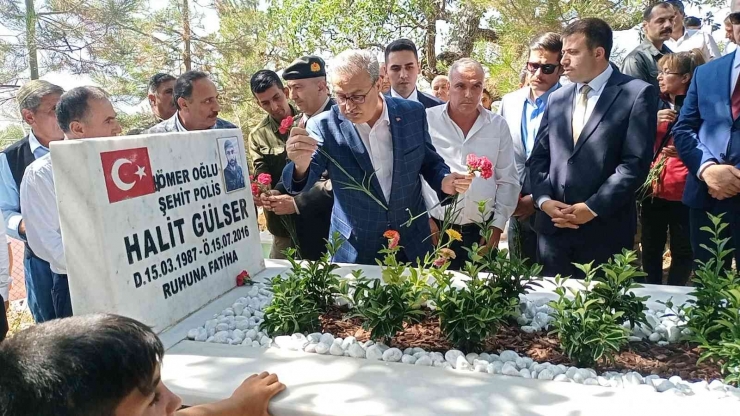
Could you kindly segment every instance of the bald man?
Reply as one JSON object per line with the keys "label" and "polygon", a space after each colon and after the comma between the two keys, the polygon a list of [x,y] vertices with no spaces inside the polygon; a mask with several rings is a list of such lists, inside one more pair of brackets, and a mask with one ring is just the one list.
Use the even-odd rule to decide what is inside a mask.
{"label": "bald man", "polygon": [[438,75],[433,79],[432,84],[433,95],[438,98],[444,102],[449,101],[449,95],[450,85],[449,78],[444,75]]}

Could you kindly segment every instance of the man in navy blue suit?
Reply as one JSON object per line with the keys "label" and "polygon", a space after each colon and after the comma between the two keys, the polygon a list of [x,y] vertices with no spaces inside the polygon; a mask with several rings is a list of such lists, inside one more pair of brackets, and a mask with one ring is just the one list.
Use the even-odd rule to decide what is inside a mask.
{"label": "man in navy blue suit", "polygon": [[[331,233],[339,232],[345,239],[333,261],[372,264],[385,241],[384,232],[390,229],[400,232],[401,260],[415,261],[422,258],[432,248],[428,221],[422,191],[421,175],[443,201],[447,196],[467,191],[473,177],[451,171],[431,144],[424,107],[414,101],[385,97],[380,93],[381,83],[378,61],[370,51],[348,50],[337,56],[331,66],[331,80],[337,103],[332,109],[310,119],[305,129],[294,127],[286,144],[290,162],[284,169],[282,179],[287,191],[293,195],[309,188],[327,169],[334,185],[334,203],[331,220]],[[348,184],[370,183],[367,192],[349,188]],[[421,217],[407,226],[410,215]]]}
{"label": "man in navy blue suit", "polygon": [[422,104],[425,108],[429,108],[444,104],[444,102],[438,98],[428,94],[418,91],[416,85],[420,69],[417,49],[415,45],[411,40],[405,39],[399,39],[390,43],[385,50],[385,57],[386,73],[390,80],[391,84],[391,91],[385,95],[388,97],[400,98],[418,102]]}
{"label": "man in navy blue suit", "polygon": [[[723,221],[729,224],[722,233],[723,237],[731,237],[728,248],[734,248],[733,256],[740,265],[740,168],[740,86],[738,80],[740,73],[740,54],[735,52],[698,67],[692,80],[678,120],[672,131],[675,143],[680,157],[689,170],[689,174],[683,197],[683,203],[690,207],[690,226],[692,248],[696,259],[707,261],[712,255],[700,245],[714,246],[709,239],[710,235],[700,229],[711,224],[707,214],[723,215]],[[735,39],[740,38],[740,12],[734,12],[729,17],[732,24]],[[727,257],[725,267],[730,268],[731,256]]]}
{"label": "man in navy blue suit", "polygon": [[535,229],[538,233],[538,260],[544,267],[543,274],[551,276],[557,274],[583,276],[571,263],[602,263],[623,248],[632,248],[636,226],[635,193],[648,175],[657,123],[657,92],[653,86],[620,73],[609,61],[612,44],[612,32],[608,24],[599,19],[583,19],[569,25],[563,32],[563,52],[561,63],[565,74],[573,83],[551,93],[537,136],[535,147],[527,163],[534,199],[541,210],[536,214]]}

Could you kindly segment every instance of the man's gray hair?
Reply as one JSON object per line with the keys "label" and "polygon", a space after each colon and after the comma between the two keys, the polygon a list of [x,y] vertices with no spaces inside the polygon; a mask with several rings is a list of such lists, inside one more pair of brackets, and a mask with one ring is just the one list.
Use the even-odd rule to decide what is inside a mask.
{"label": "man's gray hair", "polygon": [[61,87],[44,80],[31,80],[20,87],[16,95],[16,97],[20,110],[29,110],[35,113],[40,105],[43,98],[51,94],[63,95],[64,91]]}
{"label": "man's gray hair", "polygon": [[453,63],[450,68],[449,73],[449,78],[451,79],[454,72],[456,72],[462,67],[468,68],[473,67],[480,71],[485,76],[485,72],[482,65],[477,61],[473,59],[469,58],[461,58]]}
{"label": "man's gray hair", "polygon": [[380,78],[380,67],[376,55],[370,51],[366,50],[345,50],[334,58],[331,62],[330,71],[332,75],[356,75],[362,72],[368,73],[373,84]]}

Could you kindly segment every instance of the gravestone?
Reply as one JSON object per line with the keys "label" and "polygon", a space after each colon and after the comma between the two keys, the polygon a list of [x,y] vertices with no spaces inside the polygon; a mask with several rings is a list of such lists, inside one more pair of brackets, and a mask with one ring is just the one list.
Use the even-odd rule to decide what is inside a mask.
{"label": "gravestone", "polygon": [[253,276],[265,269],[241,131],[230,129],[56,142],[51,146],[52,162],[74,315],[98,312],[116,313],[141,320],[159,333],[236,286],[236,277],[244,270]]}

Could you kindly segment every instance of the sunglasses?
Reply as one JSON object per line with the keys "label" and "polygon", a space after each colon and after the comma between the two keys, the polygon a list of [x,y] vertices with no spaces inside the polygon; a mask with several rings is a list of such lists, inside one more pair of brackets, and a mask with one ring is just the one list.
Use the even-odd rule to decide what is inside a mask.
{"label": "sunglasses", "polygon": [[535,73],[539,69],[544,74],[553,74],[560,65],[558,64],[544,64],[529,62],[527,62],[527,70],[531,73]]}
{"label": "sunglasses", "polygon": [[732,25],[740,25],[740,12],[733,12],[735,13],[731,13],[728,17]]}

